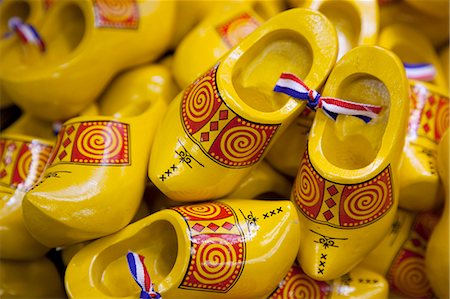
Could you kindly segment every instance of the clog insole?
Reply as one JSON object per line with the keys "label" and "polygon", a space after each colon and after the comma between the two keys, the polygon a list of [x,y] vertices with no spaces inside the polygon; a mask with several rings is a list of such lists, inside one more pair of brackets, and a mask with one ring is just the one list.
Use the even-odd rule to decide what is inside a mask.
{"label": "clog insole", "polygon": [[379,115],[367,124],[360,119],[353,116],[339,115],[336,121],[328,120],[332,124],[325,126],[322,138],[322,145],[323,153],[330,162],[338,167],[345,169],[358,169],[366,166],[373,162],[381,146],[382,141],[389,114],[389,108],[390,97],[389,92],[383,82],[374,77],[369,75],[356,74],[345,79],[338,88],[338,93],[335,97],[351,101],[381,106],[383,107]]}
{"label": "clog insole", "polygon": [[266,112],[272,112],[281,109],[288,101],[289,97],[283,94],[274,92],[273,89],[282,72],[291,72],[303,79],[307,76],[310,71],[313,60],[313,53],[311,47],[303,36],[287,31],[276,31],[263,37],[259,40],[246,51],[236,63],[232,76],[233,85],[240,98],[249,106],[259,111]]}

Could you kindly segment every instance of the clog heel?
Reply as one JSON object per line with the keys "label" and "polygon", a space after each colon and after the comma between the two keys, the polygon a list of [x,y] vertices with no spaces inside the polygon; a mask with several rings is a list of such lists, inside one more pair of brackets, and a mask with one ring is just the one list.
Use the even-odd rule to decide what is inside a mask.
{"label": "clog heel", "polygon": [[138,268],[146,268],[155,290],[164,298],[204,299],[225,298],[267,298],[288,271],[294,261],[300,237],[295,208],[288,200],[274,201],[261,201],[238,199],[229,199],[177,207],[161,211],[128,226],[120,232],[93,242],[82,249],[72,258],[66,271],[65,282],[67,292],[70,298],[138,298],[139,288],[129,270],[135,268],[139,263],[127,265],[127,254],[129,250],[145,257]]}
{"label": "clog heel", "polygon": [[173,100],[155,138],[149,165],[149,177],[156,186],[171,199],[182,201],[195,201],[222,197],[230,193],[265,155],[270,145],[285,128],[304,109],[305,104],[285,95],[273,92],[275,84],[284,71],[292,72],[305,80],[306,84],[315,88],[323,82],[335,62],[337,51],[337,38],[331,23],[320,13],[303,9],[292,9],[279,14],[268,21],[252,33],[208,71],[188,87]]}
{"label": "clog heel", "polygon": [[431,286],[435,294],[440,298],[450,298],[449,289],[450,291],[449,280],[450,265],[449,256],[449,243],[450,245],[449,230],[450,225],[449,218],[449,170],[450,142],[448,130],[444,135],[440,142],[438,150],[438,169],[445,191],[445,204],[442,215],[431,236],[427,246],[425,258],[426,273],[430,280]]}
{"label": "clog heel", "polygon": [[374,250],[362,261],[361,266],[365,267],[374,271],[387,278],[391,291],[391,296],[396,295],[402,298],[434,298],[429,279],[425,271],[425,250],[428,241],[438,221],[439,217],[435,214],[428,212],[417,214],[404,210],[399,209],[390,231]]}
{"label": "clog heel", "polygon": [[37,241],[31,236],[25,226],[22,215],[22,201],[25,194],[39,179],[50,156],[54,141],[53,131],[51,123],[35,119],[29,115],[23,115],[13,124],[0,134],[0,228],[0,256],[5,259],[16,260],[29,260],[42,257],[50,249]]}
{"label": "clog heel", "polygon": [[37,48],[34,43],[17,46],[3,54],[8,62],[5,66],[2,82],[6,92],[16,104],[25,110],[43,119],[52,120],[67,119],[74,116],[97,98],[115,74],[124,69],[154,60],[165,51],[170,39],[174,14],[174,1],[151,1],[137,0],[122,2],[103,0],[95,1],[75,0],[73,1],[56,1],[49,12],[44,23],[36,28],[40,38]]}
{"label": "clog heel", "polygon": [[294,264],[291,268],[288,273],[279,284],[277,288],[268,299],[314,298],[344,299],[348,298],[373,299],[388,299],[389,285],[385,278],[381,275],[373,271],[361,267],[357,267],[348,273],[337,279],[330,281],[321,281],[315,280],[306,275],[298,264]]}
{"label": "clog heel", "polygon": [[448,127],[447,117],[449,109],[449,102],[446,79],[436,52],[426,37],[413,29],[402,25],[394,25],[385,28],[380,35],[379,44],[391,50],[398,55],[405,65],[407,75],[410,80],[411,94],[411,107],[409,119],[409,129],[406,138],[406,144],[400,166],[399,185],[400,189],[399,206],[409,210],[422,211],[432,210],[442,204],[442,198],[440,182],[436,169],[436,152],[439,141],[444,132]]}
{"label": "clog heel", "polygon": [[162,95],[166,93],[168,85],[155,88],[160,82],[159,77],[153,82],[154,67],[150,65],[141,67],[122,74],[114,80],[99,102],[101,116],[81,116],[65,122],[59,133],[58,138],[42,180],[36,184],[32,190],[27,193],[23,203],[23,214],[27,227],[32,235],[45,245],[52,247],[62,247],[110,234],[122,228],[130,222],[136,211],[143,195],[149,154],[155,130],[166,109],[167,104]]}
{"label": "clog heel", "polygon": [[64,287],[57,269],[53,263],[47,258],[44,258],[31,261],[20,261],[0,260],[0,293],[3,298],[66,298]]}
{"label": "clog heel", "polygon": [[[398,190],[396,185],[398,161],[402,151],[404,136],[406,132],[409,106],[407,79],[401,61],[391,52],[376,46],[361,46],[351,50],[336,64],[329,77],[323,91],[323,95],[346,100],[357,101],[346,107],[340,107],[341,111],[360,103],[378,106],[379,114],[372,119],[363,120],[354,116],[328,113],[330,105],[324,102],[321,111],[317,111],[310,133],[308,144],[292,191],[291,200],[296,204],[299,214],[302,239],[298,257],[299,262],[306,274],[317,280],[330,280],[338,278],[348,272],[371,251],[389,230],[394,218],[398,202]],[[367,112],[370,106],[361,110]]]}

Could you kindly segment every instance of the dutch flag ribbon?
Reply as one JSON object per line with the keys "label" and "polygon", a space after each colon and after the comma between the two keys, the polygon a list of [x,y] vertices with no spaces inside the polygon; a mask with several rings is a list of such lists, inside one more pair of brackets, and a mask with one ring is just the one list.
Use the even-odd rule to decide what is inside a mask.
{"label": "dutch flag ribbon", "polygon": [[144,263],[144,256],[138,254],[130,251],[126,255],[129,269],[133,277],[136,282],[141,288],[140,299],[162,299],[161,295],[157,292],[155,292],[150,276]]}
{"label": "dutch flag ribbon", "polygon": [[404,63],[404,65],[406,72],[407,78],[410,79],[418,80],[423,81],[433,81],[436,75],[436,70],[434,66],[432,64],[428,63]]}
{"label": "dutch flag ribbon", "polygon": [[314,111],[320,107],[325,114],[335,120],[339,114],[350,115],[357,117],[368,123],[379,114],[382,108],[380,106],[358,103],[330,97],[323,97],[316,91],[308,87],[302,80],[292,73],[282,73],[274,89],[275,92],[280,92],[297,99],[307,101],[307,106]]}
{"label": "dutch flag ribbon", "polygon": [[11,17],[8,22],[8,26],[11,31],[16,33],[18,37],[22,40],[23,43],[28,44],[33,44],[37,46],[41,52],[45,52],[46,47],[44,41],[36,30],[33,26],[29,24],[23,23],[21,19],[17,17]]}

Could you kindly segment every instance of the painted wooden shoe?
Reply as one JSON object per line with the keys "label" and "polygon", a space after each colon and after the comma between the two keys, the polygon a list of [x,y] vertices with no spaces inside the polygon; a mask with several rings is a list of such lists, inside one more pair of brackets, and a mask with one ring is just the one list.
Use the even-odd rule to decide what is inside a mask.
{"label": "painted wooden shoe", "polygon": [[431,288],[430,281],[426,274],[425,267],[425,251],[429,238],[437,223],[439,218],[436,214],[429,213],[414,214],[405,210],[399,209],[393,224],[391,230],[379,244],[365,259],[360,265],[371,269],[386,277],[389,283],[392,293],[403,298],[433,298],[433,292]]}
{"label": "painted wooden shoe", "polygon": [[155,89],[152,85],[158,85],[160,81],[152,82],[154,66],[148,66],[132,70],[117,77],[103,96],[99,103],[101,113],[108,116],[84,116],[71,119],[65,123],[59,134],[58,138],[42,180],[27,194],[23,202],[23,214],[27,227],[32,235],[45,245],[52,247],[62,247],[110,234],[122,228],[130,222],[138,207],[144,191],[148,159],[155,130],[166,109],[166,101],[162,96],[168,92],[164,86]]}
{"label": "painted wooden shoe", "polygon": [[257,3],[264,6],[272,5],[273,1],[252,1],[248,2],[240,1],[235,2],[229,2],[228,5],[216,5],[202,22],[198,25],[185,37],[177,48],[174,57],[174,63],[173,72],[178,84],[184,89],[207,70],[213,66],[218,60],[264,22],[264,17],[268,18],[272,16],[259,15],[254,9]]}
{"label": "painted wooden shoe", "polygon": [[20,261],[0,260],[0,293],[3,298],[65,298],[64,287],[57,269],[53,263],[47,258],[44,258],[31,261]]}
{"label": "painted wooden shoe", "polygon": [[235,188],[264,156],[271,143],[304,108],[305,104],[285,95],[275,93],[273,89],[281,73],[286,71],[294,73],[305,80],[306,84],[314,88],[323,82],[334,63],[337,52],[337,39],[331,23],[320,13],[303,9],[292,9],[279,14],[258,28],[208,71],[174,99],[169,107],[168,112],[158,131],[152,151],[149,167],[149,177],[156,186],[171,199],[182,201],[196,201],[226,196]]}
{"label": "painted wooden shoe", "polygon": [[431,236],[426,251],[425,259],[426,273],[428,276],[433,290],[439,298],[450,298],[449,289],[449,274],[450,270],[449,253],[449,246],[450,242],[449,237],[449,228],[450,224],[449,219],[449,160],[450,153],[449,148],[449,133],[447,131],[441,140],[438,150],[438,169],[445,191],[445,204],[442,215]]}
{"label": "painted wooden shoe", "polygon": [[[292,192],[291,199],[298,207],[302,238],[298,259],[305,273],[314,279],[323,281],[335,279],[347,273],[373,249],[389,230],[394,218],[398,202],[398,190],[396,186],[396,173],[406,131],[409,107],[408,88],[406,76],[401,61],[391,52],[376,46],[361,46],[351,50],[336,64],[329,77],[323,91],[324,95],[372,105],[381,106],[380,114],[368,123],[356,117],[348,115],[337,115],[336,121],[326,115],[323,108],[316,112],[307,147]],[[325,253],[328,257],[325,263],[321,258]]]}
{"label": "painted wooden shoe", "polygon": [[407,75],[410,80],[411,92],[411,107],[409,129],[406,139],[406,145],[400,166],[399,185],[400,189],[399,206],[410,210],[421,211],[431,210],[442,204],[442,197],[439,193],[441,188],[439,179],[436,169],[436,152],[439,141],[448,126],[447,118],[449,106],[446,78],[444,74],[437,54],[428,39],[419,32],[403,25],[395,25],[384,28],[380,36],[379,44],[384,47],[390,49],[397,54],[404,63]]}
{"label": "painted wooden shoe", "polygon": [[9,63],[4,66],[4,74],[1,79],[6,92],[21,108],[41,118],[49,120],[66,119],[74,116],[97,98],[115,74],[124,69],[156,59],[168,46],[173,23],[174,11],[174,3],[170,1],[150,1],[138,0],[128,1],[118,10],[110,0],[89,1],[76,0],[74,1],[56,1],[43,24],[35,29],[41,37],[40,49],[36,48],[34,44],[28,44],[12,49],[4,54]]}
{"label": "painted wooden shoe", "polygon": [[298,264],[294,264],[291,268],[288,273],[279,284],[277,288],[268,299],[281,299],[304,298],[317,298],[342,299],[346,298],[373,299],[379,299],[388,298],[389,286],[387,281],[383,276],[372,271],[361,267],[357,267],[348,273],[337,279],[330,281],[321,281],[315,280],[306,275]]}
{"label": "painted wooden shoe", "polygon": [[253,170],[231,194],[226,196],[230,198],[256,198],[267,193],[276,194],[281,197],[285,198],[289,198],[291,187],[291,183],[287,179],[277,172],[266,162],[263,161],[253,169]]}
{"label": "painted wooden shoe", "polygon": [[139,298],[139,288],[129,271],[126,258],[128,251],[133,251],[145,257],[145,264],[154,285],[154,289],[164,298],[207,299],[220,298],[266,298],[288,271],[294,261],[300,237],[295,207],[288,201],[263,201],[231,199],[178,207],[158,212],[131,225],[117,233],[93,242],[78,252],[71,261],[67,269],[65,279],[66,290],[70,298],[92,297],[99,298]]}

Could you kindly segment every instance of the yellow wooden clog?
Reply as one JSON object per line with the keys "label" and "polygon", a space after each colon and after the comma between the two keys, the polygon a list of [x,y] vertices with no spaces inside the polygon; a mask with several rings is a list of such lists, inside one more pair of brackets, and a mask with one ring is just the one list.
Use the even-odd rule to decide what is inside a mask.
{"label": "yellow wooden clog", "polygon": [[389,283],[392,294],[396,294],[402,298],[433,298],[433,292],[431,288],[430,281],[425,272],[425,251],[429,238],[439,219],[437,215],[430,213],[422,213],[417,215],[407,211],[399,209],[390,231],[374,250],[367,256],[361,264],[361,266],[371,269],[386,277]]}
{"label": "yellow wooden clog", "polygon": [[277,172],[266,162],[264,160],[252,170],[252,171],[232,193],[226,196],[230,198],[257,198],[265,193],[276,194],[284,198],[289,198],[291,186],[291,183],[287,179]]}
{"label": "yellow wooden clog", "polygon": [[66,298],[64,288],[59,274],[54,264],[48,258],[44,258],[31,261],[20,261],[0,260],[0,293],[2,298]]}
{"label": "yellow wooden clog", "polygon": [[81,250],[72,258],[66,271],[65,282],[67,294],[72,298],[137,298],[139,294],[139,287],[134,281],[128,269],[126,255],[129,250],[145,256],[145,262],[156,291],[164,298],[204,299],[223,298],[266,298],[286,274],[293,263],[300,238],[296,212],[294,206],[288,201],[261,201],[238,199],[230,199],[177,207],[161,211],[128,226],[120,232],[93,242]]}
{"label": "yellow wooden clog", "polygon": [[[336,64],[327,81],[323,91],[324,97],[336,97],[344,100],[381,106],[381,113],[369,123],[350,115],[338,115],[336,121],[328,117],[319,109],[316,114],[310,133],[307,149],[303,158],[290,199],[298,206],[302,238],[298,258],[299,262],[306,274],[320,281],[336,279],[349,271],[369,253],[388,232],[394,218],[398,200],[396,176],[398,161],[402,152],[407,125],[409,104],[407,79],[401,61],[391,52],[376,46],[360,46],[351,50]],[[323,255],[327,256],[325,261]]]}
{"label": "yellow wooden clog", "polygon": [[388,298],[389,287],[388,283],[384,277],[370,270],[365,269],[361,267],[357,267],[348,273],[337,279],[330,281],[320,281],[312,279],[304,273],[300,266],[294,264],[291,268],[288,273],[279,284],[277,288],[268,299],[316,298],[342,299],[347,298],[370,299],[379,299]]}
{"label": "yellow wooden clog", "polygon": [[195,201],[222,197],[230,193],[248,174],[251,170],[264,156],[271,143],[304,108],[305,103],[272,91],[281,73],[291,72],[304,79],[307,85],[315,88],[323,82],[334,63],[337,52],[337,37],[331,24],[321,13],[304,9],[292,9],[279,14],[271,19],[253,32],[214,66],[175,98],[169,107],[168,112],[157,133],[149,164],[149,177],[156,186],[171,199],[182,201]]}
{"label": "yellow wooden clog", "polygon": [[117,2],[109,0],[97,0],[93,1],[75,0],[73,1],[55,1],[43,24],[35,28],[45,43],[45,52],[40,51],[32,44],[17,44],[14,48],[2,54],[7,62],[3,66],[3,74],[0,79],[7,93],[15,103],[25,110],[41,118],[50,120],[67,119],[74,116],[96,99],[115,74],[126,68],[156,59],[168,46],[173,23],[175,2],[165,1],[132,0],[125,2]]}
{"label": "yellow wooden clog", "polygon": [[449,232],[449,228],[450,224],[449,219],[449,161],[450,152],[449,149],[450,143],[448,130],[441,140],[438,150],[438,169],[445,191],[445,204],[441,218],[435,228],[429,240],[425,258],[426,273],[429,278],[432,289],[439,298],[450,298],[449,271],[450,273],[449,248],[450,241]]}
{"label": "yellow wooden clog", "polygon": [[[407,76],[409,72],[411,91],[411,106],[409,130],[406,136],[406,144],[399,172],[399,184],[400,190],[399,205],[404,208],[417,211],[426,211],[437,207],[443,202],[439,192],[440,187],[439,179],[436,169],[436,155],[437,145],[442,135],[448,127],[448,117],[449,105],[447,81],[440,63],[438,56],[427,37],[412,28],[402,25],[393,25],[385,28],[380,35],[379,44],[397,54],[406,65]],[[428,83],[422,83],[423,79]],[[435,73],[433,80],[433,69]]]}
{"label": "yellow wooden clog", "polygon": [[165,83],[158,80],[152,82],[155,73],[159,68],[151,65],[131,70],[116,78],[99,102],[100,110],[103,116],[84,116],[71,119],[64,124],[60,132],[43,178],[26,196],[23,202],[23,214],[27,227],[32,235],[41,242],[51,247],[62,247],[110,234],[122,228],[130,222],[138,207],[144,191],[149,154],[155,130],[166,109],[166,101],[163,97],[169,93],[167,89],[170,85],[159,85]]}

